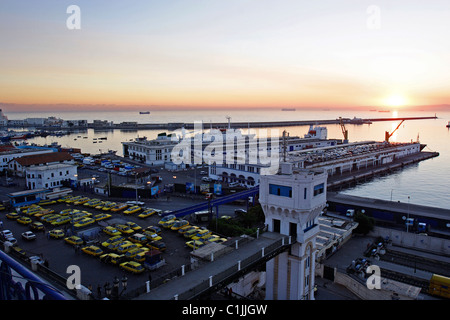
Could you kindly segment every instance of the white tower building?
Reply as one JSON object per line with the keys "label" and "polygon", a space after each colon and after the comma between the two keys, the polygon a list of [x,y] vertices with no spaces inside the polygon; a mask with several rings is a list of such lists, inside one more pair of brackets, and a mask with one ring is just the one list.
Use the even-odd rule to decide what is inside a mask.
{"label": "white tower building", "polygon": [[266,300],[313,300],[315,260],[316,254],[316,237],[319,231],[318,217],[326,204],[327,173],[321,170],[315,171],[301,169],[293,171],[292,164],[282,163],[279,175],[261,176],[260,193],[260,200],[265,216],[265,222],[268,226],[268,231],[292,236],[293,244],[289,252],[284,252],[267,262],[266,269]]}

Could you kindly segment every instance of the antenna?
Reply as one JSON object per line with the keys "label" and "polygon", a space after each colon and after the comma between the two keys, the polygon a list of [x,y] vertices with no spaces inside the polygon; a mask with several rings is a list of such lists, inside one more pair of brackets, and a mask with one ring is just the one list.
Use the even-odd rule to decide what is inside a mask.
{"label": "antenna", "polygon": [[228,121],[228,129],[231,129],[231,117],[230,116],[226,116],[226,118]]}
{"label": "antenna", "polygon": [[287,145],[286,137],[286,133],[287,133],[285,129],[283,132],[283,161],[286,162]]}

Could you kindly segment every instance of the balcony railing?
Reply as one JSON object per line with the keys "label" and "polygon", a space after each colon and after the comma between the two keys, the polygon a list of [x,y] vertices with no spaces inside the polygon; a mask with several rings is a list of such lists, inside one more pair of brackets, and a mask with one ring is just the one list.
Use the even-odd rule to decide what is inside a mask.
{"label": "balcony railing", "polygon": [[0,300],[67,300],[64,295],[49,284],[44,282],[44,281],[22,265],[0,250]]}

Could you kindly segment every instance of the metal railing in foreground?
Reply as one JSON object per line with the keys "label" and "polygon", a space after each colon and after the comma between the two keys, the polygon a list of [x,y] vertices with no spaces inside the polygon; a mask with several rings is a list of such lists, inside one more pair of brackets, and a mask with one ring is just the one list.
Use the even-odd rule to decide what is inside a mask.
{"label": "metal railing in foreground", "polygon": [[22,265],[0,250],[0,300],[66,300],[66,297],[59,291],[44,281]]}

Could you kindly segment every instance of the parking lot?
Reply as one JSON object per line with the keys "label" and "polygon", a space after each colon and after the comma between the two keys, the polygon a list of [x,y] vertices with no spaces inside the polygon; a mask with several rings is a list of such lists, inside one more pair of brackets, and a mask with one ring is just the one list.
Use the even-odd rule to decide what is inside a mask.
{"label": "parking lot", "polygon": [[[35,231],[36,240],[26,240],[21,237],[22,232],[30,230],[30,226],[21,224],[14,219],[7,219],[6,214],[12,211],[3,210],[0,214],[0,219],[3,223],[3,230],[11,230],[17,240],[17,246],[24,250],[27,256],[40,256],[47,264],[49,269],[65,278],[71,275],[67,268],[72,265],[78,266],[81,271],[81,284],[87,287],[92,287],[94,296],[97,297],[97,288],[101,286],[102,296],[104,296],[104,286],[107,282],[112,284],[115,276],[121,279],[125,274],[128,279],[126,292],[143,286],[150,279],[155,280],[184,265],[190,264],[190,253],[192,249],[186,246],[186,239],[175,231],[162,228],[161,238],[166,245],[166,250],[162,253],[162,257],[165,261],[165,265],[153,271],[147,270],[141,274],[132,274],[121,269],[116,265],[112,265],[101,262],[99,258],[88,255],[72,245],[68,244],[62,239],[48,238],[48,231],[55,228],[50,224],[44,222],[46,230],[42,232]],[[156,214],[144,219],[138,217],[139,212],[127,215],[122,210],[118,212],[107,212],[112,215],[110,218],[78,230],[77,232],[89,230],[91,236],[86,238],[87,244],[99,244],[111,237],[100,230],[106,224],[113,224],[131,221],[144,228],[152,225],[156,227],[162,218]],[[192,205],[201,201],[188,198],[180,198],[174,197],[169,200],[147,200],[145,206],[162,210],[173,210]],[[60,203],[42,206],[58,213],[65,209],[71,208],[88,211],[94,215],[103,212],[97,209],[74,204]],[[231,215],[238,207],[231,205],[221,206],[221,214]],[[67,236],[72,232],[69,224],[57,227],[59,229],[65,230]],[[191,217],[186,217],[190,223],[201,227],[206,225],[197,223]],[[32,221],[38,221],[37,217],[31,216]],[[95,195],[88,195],[92,198],[101,198]]]}

